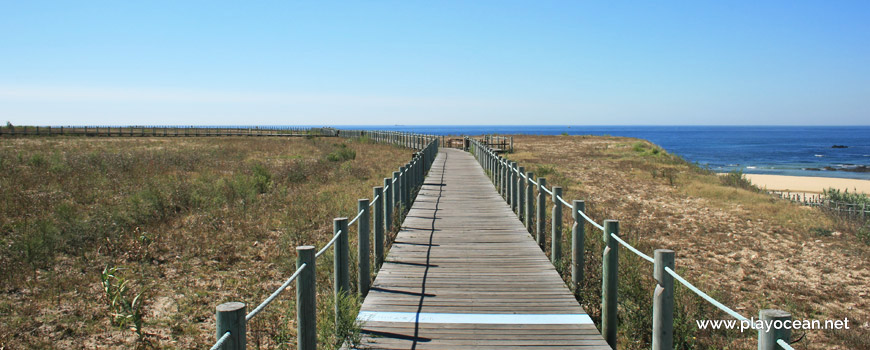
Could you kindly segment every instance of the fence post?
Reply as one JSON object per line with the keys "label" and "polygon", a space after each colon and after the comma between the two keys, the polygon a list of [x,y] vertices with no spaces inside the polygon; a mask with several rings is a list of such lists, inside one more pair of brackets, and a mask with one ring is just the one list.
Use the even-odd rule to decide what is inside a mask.
{"label": "fence post", "polygon": [[571,203],[573,204],[572,217],[574,221],[572,229],[572,286],[575,292],[577,291],[584,278],[585,258],[585,222],[580,214],[581,211],[585,213],[585,202],[582,200],[575,200]]}
{"label": "fence post", "polygon": [[545,228],[546,218],[545,212],[546,208],[546,192],[543,190],[546,186],[546,178],[539,177],[537,190],[538,192],[537,198],[536,229],[536,240],[539,246],[543,249],[545,245],[545,236],[544,232]]}
{"label": "fence post", "polygon": [[606,244],[604,250],[602,260],[602,322],[602,334],[610,346],[616,350],[617,324],[617,304],[618,272],[618,242],[612,238],[610,234],[619,235],[619,222],[615,220],[605,220],[603,239]]}
{"label": "fence post", "polygon": [[406,199],[405,194],[406,190],[405,188],[406,186],[405,181],[407,176],[404,172],[406,168],[405,166],[401,166],[399,171],[399,175],[397,184],[399,184],[398,189],[399,190],[398,197],[399,212],[403,214],[403,208],[406,207]]}
{"label": "fence post", "polygon": [[673,350],[673,320],[674,292],[673,277],[665,271],[665,267],[674,270],[674,251],[666,249],[657,249],[654,253],[654,277],[658,283],[657,283],[654,294],[653,317],[652,350]]}
{"label": "fence post", "polygon": [[416,183],[416,175],[417,171],[416,162],[416,157],[415,155],[408,164],[408,168],[407,169],[409,177],[408,178],[408,198],[407,207],[410,208],[413,201],[413,193]]}
{"label": "fence post", "polygon": [[791,320],[791,314],[783,310],[771,309],[764,309],[759,312],[759,319],[765,323],[770,322],[772,327],[759,330],[758,346],[758,350],[777,350],[782,348],[775,343],[780,339],[788,343],[790,341],[791,333],[791,329],[783,326],[782,321]]}
{"label": "fence post", "polygon": [[529,233],[532,233],[532,229],[533,221],[532,219],[534,210],[533,207],[533,189],[531,181],[534,175],[533,172],[527,172],[526,175],[525,197],[526,201],[525,203],[526,205],[525,211],[524,222],[526,228]]}
{"label": "fence post", "polygon": [[362,214],[357,222],[358,228],[358,291],[361,296],[366,296],[369,289],[371,277],[370,262],[370,221],[371,223],[369,201],[368,199],[358,199],[358,212],[362,211]]}
{"label": "fence post", "polygon": [[551,219],[551,226],[552,230],[551,235],[551,261],[554,265],[561,260],[561,244],[562,222],[562,205],[560,200],[562,193],[562,188],[557,186],[552,187],[553,196],[552,194],[553,205]]}
{"label": "fence post", "polygon": [[384,231],[385,229],[384,221],[386,216],[385,211],[385,198],[383,190],[383,187],[374,187],[373,192],[373,198],[377,198],[374,203],[374,238],[375,266],[376,268],[380,267],[383,262],[384,257],[385,235]]}
{"label": "fence post", "polygon": [[498,156],[498,193],[502,196],[500,197],[505,198],[504,187],[504,180],[505,168],[506,168],[504,160],[505,159],[500,156]]}
{"label": "fence post", "polygon": [[517,186],[517,200],[518,198],[517,210],[518,218],[522,219],[525,215],[525,192],[526,180],[522,177],[525,173],[525,168],[521,166],[518,167]]}
{"label": "fence post", "polygon": [[224,343],[222,350],[244,350],[246,347],[246,308],[244,303],[236,302],[229,302],[216,306],[216,339],[220,339],[226,332],[230,332],[230,336]]}
{"label": "fence post", "polygon": [[297,269],[303,264],[307,265],[297,278],[296,300],[297,316],[297,348],[300,350],[315,350],[317,339],[316,312],[316,280],[315,257],[315,246],[299,246],[297,249]]}
{"label": "fence post", "polygon": [[507,179],[506,187],[507,191],[507,202],[510,206],[511,210],[515,212],[516,207],[515,192],[514,190],[516,186],[515,175],[515,162],[511,161],[508,162]]}
{"label": "fence post", "polygon": [[[399,218],[401,214],[398,210],[394,211],[392,210],[401,204],[401,199],[399,189],[400,185],[399,176],[400,172],[393,172],[392,182],[390,187],[391,197],[391,212],[393,213],[392,217]],[[393,224],[392,218],[388,223],[390,231],[392,228],[392,222]]]}
{"label": "fence post", "polygon": [[502,189],[501,190],[502,197],[507,201],[509,197],[508,190],[508,173],[509,175],[508,169],[510,165],[508,161],[503,157],[499,157],[502,161],[501,178],[501,185]]}
{"label": "fence post", "polygon": [[334,294],[335,324],[338,328],[340,324],[340,314],[341,310],[339,301],[342,295],[348,293],[350,288],[349,277],[349,242],[348,221],[347,217],[334,218],[334,233],[340,232],[339,237],[334,245]]}

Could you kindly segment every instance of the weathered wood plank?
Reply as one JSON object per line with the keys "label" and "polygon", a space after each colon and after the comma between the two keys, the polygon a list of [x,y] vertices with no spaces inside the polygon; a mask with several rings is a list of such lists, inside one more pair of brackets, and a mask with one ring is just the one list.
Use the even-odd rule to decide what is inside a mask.
{"label": "weathered wood plank", "polygon": [[[549,349],[610,349],[592,322],[561,324],[526,324],[521,321],[542,315],[547,323],[552,319],[585,314],[558,273],[516,215],[505,202],[472,156],[459,150],[445,149],[438,155],[383,264],[360,310],[367,314],[432,315],[443,316],[450,322],[465,318],[464,323],[438,323],[428,318],[399,322],[392,318],[381,318],[363,323],[363,349],[499,349],[523,347]],[[476,323],[481,317],[520,320],[510,324]]]}

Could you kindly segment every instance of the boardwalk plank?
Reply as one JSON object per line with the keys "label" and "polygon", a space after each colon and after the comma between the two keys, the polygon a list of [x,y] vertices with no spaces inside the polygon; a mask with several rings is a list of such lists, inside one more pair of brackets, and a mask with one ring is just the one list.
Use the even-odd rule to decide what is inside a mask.
{"label": "boardwalk plank", "polygon": [[371,314],[400,313],[404,315],[436,315],[457,323],[433,323],[432,319],[425,321],[390,322],[382,320],[364,322],[361,348],[374,349],[496,349],[519,348],[562,349],[610,349],[592,323],[576,323],[538,324],[519,321],[507,325],[492,322],[472,323],[464,321],[479,314],[523,320],[545,315],[563,319],[585,314],[558,273],[515,215],[505,203],[472,156],[462,151],[446,149],[439,153],[387,256],[361,308],[362,313]]}

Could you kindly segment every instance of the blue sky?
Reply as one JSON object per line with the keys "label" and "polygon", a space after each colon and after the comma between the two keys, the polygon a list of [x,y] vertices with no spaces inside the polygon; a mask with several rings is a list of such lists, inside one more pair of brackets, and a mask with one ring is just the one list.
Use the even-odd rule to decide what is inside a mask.
{"label": "blue sky", "polygon": [[627,3],[600,2],[490,1],[423,2],[411,1],[317,2],[264,1],[0,1],[0,118],[18,124],[271,124],[527,124],[618,125],[632,124],[729,125],[867,125],[870,115],[870,1],[771,1],[721,2],[699,1]]}

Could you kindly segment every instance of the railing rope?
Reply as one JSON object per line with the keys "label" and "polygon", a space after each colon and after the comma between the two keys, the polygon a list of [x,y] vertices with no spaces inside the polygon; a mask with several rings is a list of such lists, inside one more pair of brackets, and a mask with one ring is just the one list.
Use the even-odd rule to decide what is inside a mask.
{"label": "railing rope", "polygon": [[[528,207],[525,211],[527,217],[526,227],[531,232],[531,221],[536,222],[535,239],[542,249],[546,240],[544,228],[546,220],[546,195],[551,195],[554,205],[553,210],[551,260],[556,262],[561,252],[559,247],[560,237],[556,228],[556,221],[562,222],[557,207],[565,206],[571,208],[574,221],[572,228],[572,287],[576,289],[583,278],[584,225],[583,220],[602,231],[605,244],[602,259],[602,334],[612,347],[616,348],[618,267],[618,249],[621,245],[639,257],[655,265],[654,276],[657,283],[654,294],[653,327],[653,349],[670,349],[673,345],[673,281],[676,280],[713,305],[740,321],[747,319],[711,297],[674,272],[674,255],[672,250],[656,250],[653,258],[643,253],[620,238],[618,221],[607,220],[601,225],[592,220],[585,212],[585,202],[576,200],[570,205],[561,195],[561,189],[554,186],[552,190],[548,189],[545,178],[539,178],[535,181],[532,173],[523,174],[516,163],[496,154],[488,145],[496,143],[488,141],[484,144],[477,140],[471,140],[472,147],[486,159],[478,159],[485,168],[491,169],[491,178],[495,187],[509,204],[514,200],[522,200],[524,194],[511,191],[511,177],[514,173],[518,178],[514,184],[521,188],[524,179],[528,191],[525,196]],[[788,342],[789,334],[780,332],[783,329],[774,329],[768,334],[759,334],[759,350],[792,349]],[[532,184],[537,187],[537,205],[532,210]],[[778,310],[765,310],[761,313],[769,312],[788,314]],[[531,211],[536,213],[533,221]]]}
{"label": "railing rope", "polygon": [[258,314],[267,306],[282,292],[297,278],[307,265],[303,264],[278,288],[265,300],[253,310],[245,316],[246,322],[251,320]]}

